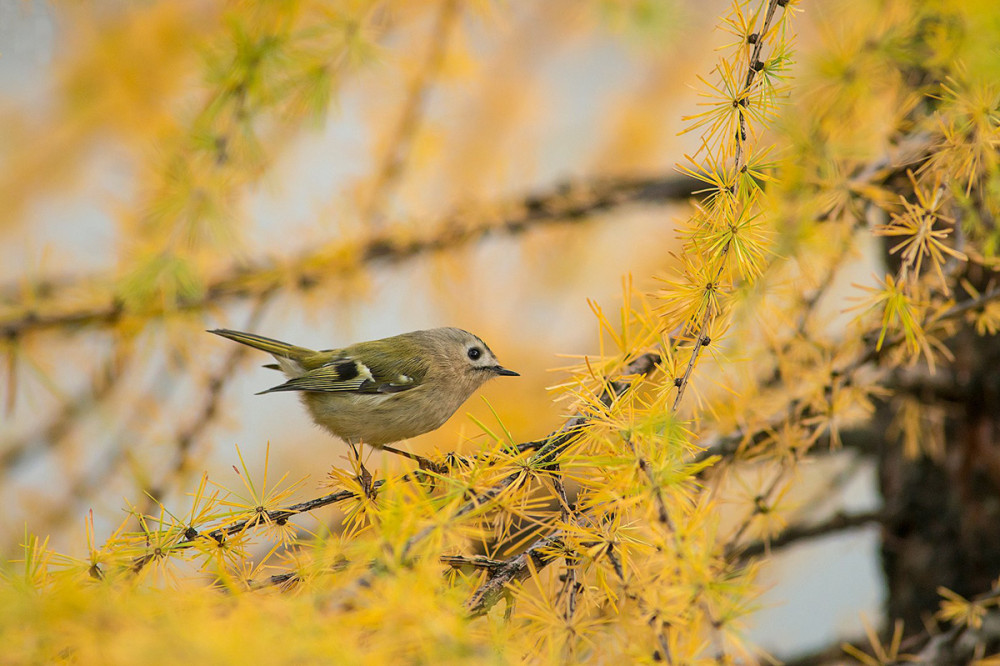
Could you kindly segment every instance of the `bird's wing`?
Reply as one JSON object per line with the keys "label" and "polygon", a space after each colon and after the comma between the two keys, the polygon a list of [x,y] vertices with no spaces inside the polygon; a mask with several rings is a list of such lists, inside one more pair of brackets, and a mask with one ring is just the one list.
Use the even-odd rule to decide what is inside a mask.
{"label": "bird's wing", "polygon": [[[406,363],[398,364],[391,369],[376,361],[367,365],[351,357],[341,357],[260,393],[288,391],[335,392],[348,392],[372,394],[401,392],[418,386],[426,371],[420,364]],[[408,374],[398,370],[408,369],[414,374]]]}

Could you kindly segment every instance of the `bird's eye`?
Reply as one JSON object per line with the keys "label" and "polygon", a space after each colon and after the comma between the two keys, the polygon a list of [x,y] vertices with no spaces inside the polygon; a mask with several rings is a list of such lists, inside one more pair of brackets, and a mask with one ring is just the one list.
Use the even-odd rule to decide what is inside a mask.
{"label": "bird's eye", "polygon": [[482,351],[477,347],[473,347],[468,350],[467,354],[470,359],[474,361],[479,359],[482,355]]}

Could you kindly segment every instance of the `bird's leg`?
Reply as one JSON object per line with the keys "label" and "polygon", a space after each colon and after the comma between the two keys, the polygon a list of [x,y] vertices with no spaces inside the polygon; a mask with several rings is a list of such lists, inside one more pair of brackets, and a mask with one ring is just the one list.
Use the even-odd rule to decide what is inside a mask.
{"label": "bird's leg", "polygon": [[449,470],[446,466],[419,455],[386,445],[381,449],[407,458],[417,462],[420,469],[426,470],[440,474],[444,474]]}
{"label": "bird's leg", "polygon": [[357,447],[353,441],[347,440],[353,452],[359,467],[359,473],[358,480],[366,497],[373,500],[377,494],[372,483],[373,478],[371,474],[364,465],[361,454],[363,443],[359,443]]}

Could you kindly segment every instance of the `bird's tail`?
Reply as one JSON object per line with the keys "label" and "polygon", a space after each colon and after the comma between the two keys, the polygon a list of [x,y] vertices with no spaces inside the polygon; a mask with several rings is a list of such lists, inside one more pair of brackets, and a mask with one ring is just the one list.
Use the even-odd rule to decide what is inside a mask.
{"label": "bird's tail", "polygon": [[291,359],[297,361],[306,356],[316,353],[309,349],[289,344],[281,341],[250,333],[224,329],[216,329],[209,332],[269,353],[277,357]]}

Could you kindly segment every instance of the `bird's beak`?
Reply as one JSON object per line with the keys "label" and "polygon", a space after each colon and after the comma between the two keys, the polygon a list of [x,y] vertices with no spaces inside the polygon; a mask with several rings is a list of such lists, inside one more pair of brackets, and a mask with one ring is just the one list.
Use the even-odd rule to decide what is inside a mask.
{"label": "bird's beak", "polygon": [[498,365],[493,369],[497,376],[521,376],[517,372],[504,368]]}

